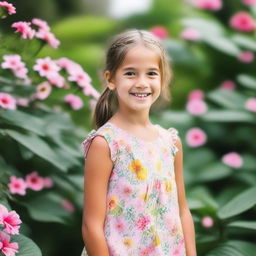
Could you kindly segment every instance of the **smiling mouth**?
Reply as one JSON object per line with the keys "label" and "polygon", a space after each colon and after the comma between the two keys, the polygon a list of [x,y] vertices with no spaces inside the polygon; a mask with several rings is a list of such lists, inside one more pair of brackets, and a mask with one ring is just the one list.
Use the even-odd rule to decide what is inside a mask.
{"label": "smiling mouth", "polygon": [[140,98],[144,98],[149,96],[150,95],[152,94],[150,93],[129,93],[132,95]]}

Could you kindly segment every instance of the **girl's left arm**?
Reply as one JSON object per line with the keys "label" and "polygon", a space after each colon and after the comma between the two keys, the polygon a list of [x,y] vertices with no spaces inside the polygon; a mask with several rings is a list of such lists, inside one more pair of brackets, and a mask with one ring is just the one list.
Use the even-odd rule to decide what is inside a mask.
{"label": "girl's left arm", "polygon": [[182,143],[180,139],[179,137],[176,143],[178,150],[178,151],[175,156],[174,166],[175,170],[175,176],[177,188],[178,196],[179,209],[182,226],[183,231],[184,235],[186,251],[186,256],[196,256],[197,254],[196,252],[195,233],[194,225],[192,216],[186,200],[184,181],[183,172],[183,156]]}

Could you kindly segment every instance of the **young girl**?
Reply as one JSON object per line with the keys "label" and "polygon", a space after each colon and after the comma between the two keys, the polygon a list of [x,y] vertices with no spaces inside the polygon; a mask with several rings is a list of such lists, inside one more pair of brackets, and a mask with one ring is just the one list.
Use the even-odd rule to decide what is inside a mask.
{"label": "young girl", "polygon": [[107,53],[105,76],[107,87],[97,102],[94,119],[97,130],[93,130],[83,143],[86,158],[84,188],[84,208],[82,230],[85,247],[82,255],[96,256],[139,256],[143,255],[162,256],[196,256],[194,227],[192,217],[185,198],[182,163],[183,159],[181,142],[174,127],[167,130],[150,122],[149,113],[151,107],[161,94],[168,95],[168,86],[171,74],[166,54],[160,41],[149,32],[141,30],[129,30],[117,36],[111,45]]}

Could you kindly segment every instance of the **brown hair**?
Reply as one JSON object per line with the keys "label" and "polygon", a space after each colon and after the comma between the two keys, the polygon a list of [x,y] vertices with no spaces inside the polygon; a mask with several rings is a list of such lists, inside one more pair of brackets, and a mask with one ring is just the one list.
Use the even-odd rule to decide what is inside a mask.
{"label": "brown hair", "polygon": [[[168,86],[170,82],[172,74],[167,53],[163,47],[161,41],[150,32],[143,30],[132,29],[117,35],[111,43],[106,55],[106,64],[105,71],[110,71],[110,79],[114,76],[116,71],[123,61],[128,51],[133,47],[138,44],[142,44],[146,47],[156,50],[160,51],[160,63],[161,85],[161,94],[166,100],[170,100],[170,94]],[[115,92],[107,87],[103,92],[99,98],[95,108],[94,113],[93,119],[95,128],[98,128],[105,124],[113,115],[117,109],[118,105],[118,102],[116,98]]]}

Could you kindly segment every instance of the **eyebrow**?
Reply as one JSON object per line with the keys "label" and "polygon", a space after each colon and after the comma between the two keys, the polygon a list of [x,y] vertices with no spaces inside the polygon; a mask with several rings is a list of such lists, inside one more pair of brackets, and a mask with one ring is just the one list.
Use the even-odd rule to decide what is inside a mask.
{"label": "eyebrow", "polygon": [[[126,67],[128,68],[124,68],[123,71],[132,70],[136,70],[136,68],[132,67]],[[147,70],[155,71],[159,71],[159,68],[156,68],[152,67]]]}

